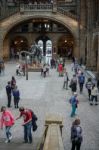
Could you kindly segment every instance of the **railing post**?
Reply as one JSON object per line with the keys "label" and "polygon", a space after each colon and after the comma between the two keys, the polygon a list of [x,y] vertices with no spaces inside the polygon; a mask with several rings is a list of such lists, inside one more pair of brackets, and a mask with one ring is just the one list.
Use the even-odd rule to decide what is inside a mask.
{"label": "railing post", "polygon": [[53,12],[56,13],[57,11],[57,0],[53,0]]}
{"label": "railing post", "polygon": [[24,4],[20,4],[20,13],[24,13]]}

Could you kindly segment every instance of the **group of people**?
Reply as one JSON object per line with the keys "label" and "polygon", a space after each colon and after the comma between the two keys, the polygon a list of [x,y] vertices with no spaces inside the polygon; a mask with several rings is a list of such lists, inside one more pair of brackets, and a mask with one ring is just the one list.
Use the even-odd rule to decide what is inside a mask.
{"label": "group of people", "polygon": [[[60,69],[61,73],[63,69],[63,78],[64,76],[63,89],[64,89],[68,90],[68,86],[71,89],[72,93],[72,95],[70,99],[69,98],[69,102],[71,106],[72,110],[70,115],[71,117],[75,117],[76,115],[76,111],[78,107],[79,101],[78,99],[77,88],[79,84],[79,91],[81,95],[83,93],[83,89],[85,85],[86,90],[87,88],[88,94],[90,105],[94,105],[92,104],[98,105],[98,97],[99,93],[98,86],[99,88],[98,83],[94,82],[91,78],[88,78],[87,81],[86,81],[84,73],[78,66],[77,62],[74,59],[74,73],[75,73],[71,79],[71,81],[69,78],[68,72],[67,72],[66,68],[65,68],[61,65]],[[80,150],[81,144],[83,140],[82,131],[82,127],[80,125],[80,119],[75,119],[75,120],[72,125],[71,130],[71,136],[72,146],[71,150]],[[69,80],[70,82],[69,84]]]}
{"label": "group of people", "polygon": [[[16,118],[14,118],[14,115],[4,106],[1,107],[2,116],[1,117],[1,128],[2,130],[4,124],[5,126],[6,135],[6,139],[5,143],[9,143],[11,140],[12,139],[11,128],[15,123],[15,121],[22,117],[24,121],[22,125],[24,128],[24,143],[32,143],[32,134],[31,130],[34,125],[34,123],[37,119],[37,117],[34,119],[35,114],[34,113],[31,109],[28,109],[23,107],[19,107],[20,93],[16,84],[16,80],[15,77],[12,77],[11,81],[8,81],[8,85],[6,86],[6,90],[8,101],[7,107],[11,107],[11,104],[12,94],[14,98],[14,104],[15,108],[19,108],[20,115]],[[96,84],[94,83],[93,82],[91,78],[88,78],[88,80],[86,82],[84,73],[77,67],[75,72],[75,69],[74,72],[75,73],[71,79],[71,80],[65,67],[66,66],[61,63],[58,66],[59,76],[63,76],[64,78],[63,89],[69,90],[67,89],[70,88],[72,92],[72,95],[70,99],[69,100],[72,110],[70,115],[71,117],[75,117],[76,113],[76,108],[77,110],[79,102],[78,98],[77,89],[77,85],[79,85],[79,90],[81,95],[83,92],[83,90],[84,84],[87,89],[90,103],[90,105],[94,105],[92,104],[98,105],[98,101],[97,99],[98,93],[98,89]],[[82,128],[80,125],[80,119],[75,119],[72,124],[71,131],[71,138],[72,146],[71,150],[80,150],[81,144],[83,140],[82,129]],[[46,73],[49,73],[49,66],[45,64],[44,64],[41,71],[41,75],[44,77],[46,77]],[[75,61],[74,64],[75,66]],[[70,85],[69,83],[70,80]],[[95,99],[95,104],[94,102]]]}
{"label": "group of people", "polygon": [[16,75],[19,76],[23,76],[21,75],[25,76],[26,65],[24,64],[18,64],[16,67]]}
{"label": "group of people", "polygon": [[41,76],[43,76],[45,78],[48,73],[49,76],[49,71],[50,67],[49,64],[44,64],[41,69]]}
{"label": "group of people", "polygon": [[[16,118],[14,116],[11,111],[10,111],[4,106],[2,106],[1,109],[2,114],[1,117],[1,128],[2,130],[4,125],[5,127],[6,138],[5,143],[10,143],[10,142],[12,138],[11,128],[12,128],[15,123],[15,121],[22,117],[23,117],[23,122],[22,126],[24,127],[24,141],[22,142],[27,143],[32,143],[32,131],[31,133],[32,127],[34,130],[34,124],[37,124],[35,123],[37,120],[37,118],[33,111],[30,109],[29,109],[22,107],[19,108],[20,115]],[[36,127],[35,130],[37,127],[36,125]]]}
{"label": "group of people", "polygon": [[14,76],[13,75],[11,81],[8,81],[8,83],[6,87],[6,91],[8,102],[7,106],[10,107],[11,107],[12,96],[13,94],[14,102],[14,107],[17,108],[19,107],[20,93],[20,92],[17,85],[16,84],[16,80]]}

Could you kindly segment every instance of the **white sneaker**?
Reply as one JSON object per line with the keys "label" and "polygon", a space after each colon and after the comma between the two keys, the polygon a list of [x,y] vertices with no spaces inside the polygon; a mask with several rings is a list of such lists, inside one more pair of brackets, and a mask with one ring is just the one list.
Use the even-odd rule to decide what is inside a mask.
{"label": "white sneaker", "polygon": [[6,138],[5,143],[8,143],[10,141],[7,139]]}
{"label": "white sneaker", "polygon": [[12,138],[12,134],[9,138],[10,141]]}

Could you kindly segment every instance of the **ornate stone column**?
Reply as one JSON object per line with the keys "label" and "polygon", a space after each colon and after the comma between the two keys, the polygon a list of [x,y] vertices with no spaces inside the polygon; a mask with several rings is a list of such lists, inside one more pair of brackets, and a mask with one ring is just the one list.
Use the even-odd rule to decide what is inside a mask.
{"label": "ornate stone column", "polygon": [[3,57],[3,33],[1,29],[0,30],[0,57],[4,58]]}
{"label": "ornate stone column", "polygon": [[92,34],[91,33],[87,33],[87,59],[86,66],[87,68],[91,68],[91,64],[92,60],[91,56],[92,42]]}
{"label": "ornate stone column", "polygon": [[57,11],[57,0],[53,0],[53,13],[56,13]]}
{"label": "ornate stone column", "polygon": [[97,62],[98,60],[97,65],[97,71],[99,75],[99,31],[98,33],[98,58]]}

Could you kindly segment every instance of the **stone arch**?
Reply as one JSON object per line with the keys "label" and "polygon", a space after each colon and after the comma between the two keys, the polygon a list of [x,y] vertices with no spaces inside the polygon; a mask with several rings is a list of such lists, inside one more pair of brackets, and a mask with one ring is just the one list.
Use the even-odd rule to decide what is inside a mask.
{"label": "stone arch", "polygon": [[[2,27],[4,32],[3,33],[3,40],[4,40],[6,36],[10,31],[12,28],[25,21],[35,18],[43,18],[48,19],[53,21],[57,21],[56,22],[61,24],[65,26],[63,27],[65,27],[71,32],[74,37],[76,45],[79,45],[77,44],[78,42],[78,22],[75,20],[67,16],[66,16],[59,14],[53,14],[53,13],[49,15],[45,14],[38,15],[32,16],[34,15],[30,16],[32,15],[26,15],[16,14],[19,16],[13,17],[13,19],[12,21],[10,16],[9,20],[6,20],[1,23],[1,27]],[[78,55],[78,50],[79,52],[78,48],[79,50],[78,46],[75,47],[76,55]]]}
{"label": "stone arch", "polygon": [[75,40],[72,34],[70,32],[68,36],[64,34],[59,37],[57,42],[58,50],[58,55],[60,53],[61,55],[61,53],[65,55],[63,56],[68,56],[69,52],[71,52],[71,58],[74,54],[75,56],[74,52],[74,48],[76,44],[75,45]]}
{"label": "stone arch", "polygon": [[6,35],[12,28],[20,23],[25,21],[28,20],[35,18],[43,18],[58,22],[59,23],[63,25],[67,28],[68,28],[70,32],[74,35],[75,39],[78,38],[78,22],[75,20],[69,17],[61,15],[57,15],[59,14],[55,15],[53,14],[48,16],[44,14],[45,15],[42,15],[28,16],[29,15],[25,16],[23,15],[22,17],[20,14],[20,17],[18,19],[13,17],[13,21],[10,23],[9,24],[10,20],[9,18],[9,20],[5,20],[5,21],[1,23],[1,27],[2,27],[6,28],[4,33],[3,38],[4,39]]}

